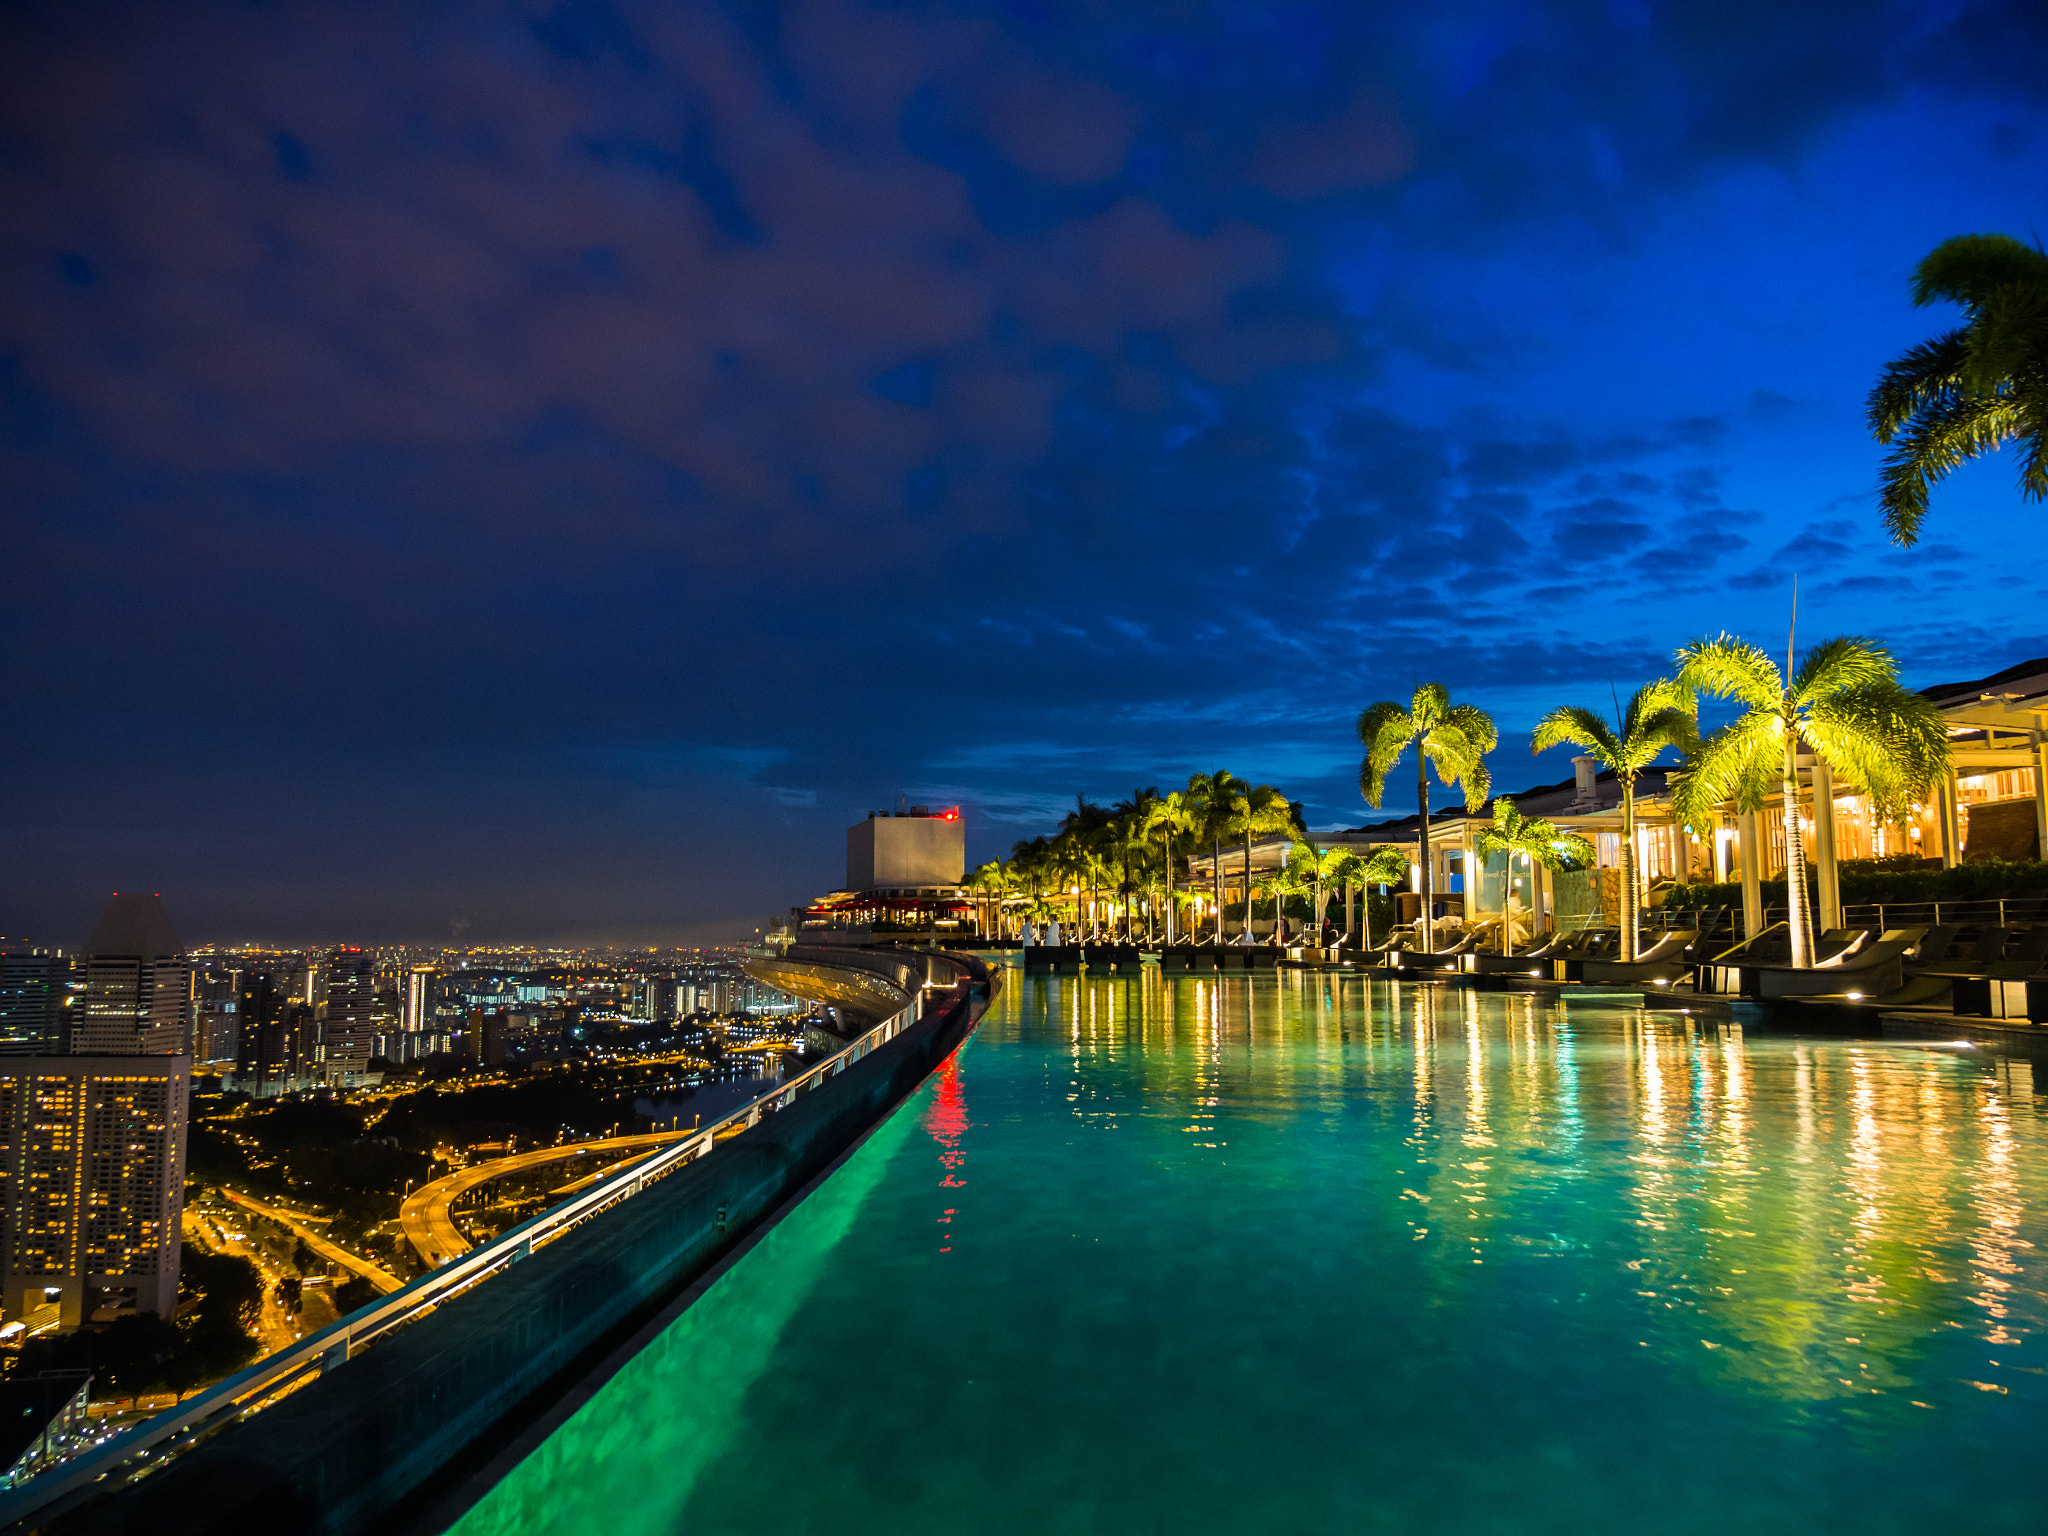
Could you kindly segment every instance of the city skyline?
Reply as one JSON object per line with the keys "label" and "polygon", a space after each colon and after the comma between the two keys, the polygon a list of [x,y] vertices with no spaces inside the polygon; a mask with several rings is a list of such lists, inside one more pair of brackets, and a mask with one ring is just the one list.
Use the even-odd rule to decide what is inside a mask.
{"label": "city skyline", "polygon": [[2040,526],[2001,453],[1946,482],[1910,555],[1884,542],[1863,398],[1885,362],[1954,319],[1909,302],[1914,263],[1952,234],[2048,230],[2048,36],[2038,7],[1992,3],[1887,11],[1688,5],[1375,17],[1355,7],[1146,9],[1054,22],[815,5],[755,27],[713,7],[565,7],[529,16],[348,10],[309,26],[232,7],[75,7],[6,21],[5,489],[18,580],[7,593],[9,708],[0,932],[76,945],[108,889],[164,890],[191,934],[461,942],[730,942],[835,880],[841,829],[897,799],[962,804],[973,863],[1047,828],[1077,789],[1104,800],[1214,766],[1288,788],[1318,827],[1357,825],[1355,711],[1437,676],[1500,720],[1502,783],[1568,773],[1523,751],[1542,711],[1647,680],[1681,642],[1725,627],[1781,648],[1796,572],[1803,636],[1865,630],[1893,647],[1916,688],[2048,654],[2040,577],[2008,552]]}

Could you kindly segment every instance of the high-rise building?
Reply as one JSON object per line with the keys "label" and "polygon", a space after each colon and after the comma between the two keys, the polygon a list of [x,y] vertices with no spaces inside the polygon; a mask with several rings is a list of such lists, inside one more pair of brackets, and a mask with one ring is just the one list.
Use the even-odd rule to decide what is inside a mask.
{"label": "high-rise building", "polygon": [[366,1068],[378,1032],[374,958],[370,952],[353,947],[330,950],[325,961],[324,1006],[321,1017],[322,1059],[332,1074],[359,1074]]}
{"label": "high-rise building", "polygon": [[61,1027],[64,986],[70,963],[56,951],[16,940],[0,939],[0,1054],[56,1054],[62,1051]]}
{"label": "high-rise building", "polygon": [[425,1030],[431,1027],[439,971],[435,966],[415,966],[405,973],[400,1023],[401,1032],[415,1032]]}
{"label": "high-rise building", "polygon": [[238,1059],[240,1031],[239,1002],[243,973],[239,968],[217,965],[196,968],[192,975],[193,1051],[196,1068],[234,1067]]}
{"label": "high-rise building", "polygon": [[0,1313],[7,1321],[52,1322],[67,1328],[139,1311],[170,1317],[176,1312],[190,1061],[180,1054],[0,1057]]}
{"label": "high-rise building", "polygon": [[82,952],[83,996],[71,1029],[70,1052],[80,1054],[190,1054],[190,980],[187,960],[158,895],[117,893],[109,900]]}

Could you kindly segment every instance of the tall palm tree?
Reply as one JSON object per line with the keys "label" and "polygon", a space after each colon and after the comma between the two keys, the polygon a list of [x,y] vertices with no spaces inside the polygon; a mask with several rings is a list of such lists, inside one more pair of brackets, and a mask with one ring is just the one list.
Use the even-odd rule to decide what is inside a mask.
{"label": "tall palm tree", "polygon": [[1697,706],[1691,688],[1676,680],[1660,678],[1638,690],[1612,726],[1595,711],[1571,706],[1557,708],[1540,720],[1532,736],[1532,752],[1539,753],[1564,742],[1577,745],[1615,774],[1622,788],[1622,865],[1621,960],[1632,961],[1637,956],[1641,898],[1636,847],[1635,783],[1639,775],[1668,750],[1689,751],[1697,744]]}
{"label": "tall palm tree", "polygon": [[2048,494],[2048,255],[2006,235],[1966,235],[1945,241],[1920,262],[1911,285],[1914,303],[1955,302],[1967,310],[1968,322],[1904,353],[1888,365],[1867,401],[1868,423],[1879,442],[1894,446],[1880,472],[1880,501],[1891,537],[1900,546],[1916,543],[1932,485],[1965,462],[2015,440],[2021,444],[2019,480],[2023,496],[2038,501]]}
{"label": "tall palm tree", "polygon": [[1227,770],[1216,770],[1210,773],[1192,775],[1185,793],[1187,809],[1194,824],[1194,834],[1198,843],[1208,843],[1212,849],[1212,880],[1216,943],[1223,943],[1224,927],[1222,892],[1222,841],[1230,834],[1234,804],[1249,786]]}
{"label": "tall palm tree", "polygon": [[1092,928],[1099,924],[1097,892],[1101,876],[1106,872],[1108,844],[1114,830],[1112,816],[1108,809],[1077,794],[1075,808],[1062,819],[1057,837],[1066,844],[1068,869],[1078,885],[1085,882],[1088,896],[1088,925]]}
{"label": "tall palm tree", "polygon": [[1429,808],[1427,768],[1433,765],[1442,784],[1462,788],[1468,810],[1475,810],[1485,801],[1491,778],[1483,758],[1498,743],[1497,731],[1492,719],[1474,705],[1453,705],[1443,684],[1434,683],[1418,686],[1407,708],[1392,700],[1375,703],[1360,713],[1356,730],[1366,750],[1360,773],[1360,790],[1369,805],[1381,805],[1388,774],[1411,744],[1416,748],[1418,811],[1418,856],[1422,899],[1417,931],[1423,953],[1432,950],[1432,882],[1428,844]]}
{"label": "tall palm tree", "polygon": [[[1594,845],[1581,834],[1564,829],[1545,819],[1525,817],[1509,797],[1500,797],[1494,804],[1492,825],[1480,828],[1475,837],[1475,850],[1484,858],[1500,852],[1508,857],[1510,876],[1515,857],[1525,858],[1531,866],[1532,937],[1535,929],[1534,870],[1538,866],[1554,872],[1593,867],[1596,857]],[[1513,932],[1505,909],[1503,915],[1503,952],[1512,956],[1514,951]]]}
{"label": "tall palm tree", "polygon": [[1177,856],[1186,839],[1198,832],[1202,824],[1201,809],[1191,791],[1173,791],[1152,803],[1145,814],[1144,825],[1147,833],[1158,837],[1162,868],[1161,875],[1166,895],[1168,940],[1176,936],[1179,927],[1174,920],[1174,885]]}
{"label": "tall palm tree", "polygon": [[1296,829],[1302,810],[1272,785],[1247,785],[1230,803],[1229,827],[1233,836],[1242,842],[1242,863],[1246,901],[1243,931],[1248,941],[1251,933],[1251,847],[1255,838]]}
{"label": "tall palm tree", "polygon": [[1679,682],[1695,691],[1737,701],[1745,712],[1703,743],[1674,797],[1675,808],[1696,826],[1708,824],[1716,807],[1731,799],[1741,811],[1757,811],[1773,786],[1783,795],[1793,966],[1806,967],[1812,959],[1813,927],[1800,815],[1797,758],[1802,748],[1827,763],[1836,777],[1871,797],[1882,817],[1897,818],[1909,802],[1925,798],[1946,772],[1951,751],[1944,718],[1931,702],[1899,684],[1895,661],[1885,649],[1861,637],[1838,637],[1812,648],[1787,679],[1764,650],[1725,634],[1693,643],[1679,650]]}
{"label": "tall palm tree", "polygon": [[1133,925],[1128,910],[1132,885],[1131,877],[1133,854],[1138,856],[1140,869],[1149,844],[1149,823],[1153,808],[1163,799],[1155,786],[1135,789],[1131,796],[1112,807],[1116,846],[1122,876],[1120,891],[1126,903],[1126,938],[1130,938]]}

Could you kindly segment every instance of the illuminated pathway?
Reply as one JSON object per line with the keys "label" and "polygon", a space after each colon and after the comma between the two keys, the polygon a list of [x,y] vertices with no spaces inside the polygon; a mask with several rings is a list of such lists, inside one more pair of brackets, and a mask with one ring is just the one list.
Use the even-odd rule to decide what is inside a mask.
{"label": "illuminated pathway", "polygon": [[389,1294],[401,1288],[404,1282],[378,1266],[338,1246],[289,1212],[232,1190],[223,1190],[224,1195],[232,1202],[285,1227],[301,1239],[320,1257],[343,1267],[369,1281],[382,1294]]}
{"label": "illuminated pathway", "polygon": [[705,1134],[695,1129],[618,1137],[547,1147],[481,1163],[423,1186],[406,1198],[399,1214],[404,1235],[429,1268],[438,1266],[475,1246],[454,1220],[451,1208],[460,1197],[483,1184],[536,1167],[595,1154],[644,1151]]}

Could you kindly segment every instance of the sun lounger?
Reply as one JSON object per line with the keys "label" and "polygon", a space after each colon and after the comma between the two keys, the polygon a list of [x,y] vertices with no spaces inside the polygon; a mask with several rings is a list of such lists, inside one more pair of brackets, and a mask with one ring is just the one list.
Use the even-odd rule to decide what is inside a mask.
{"label": "sun lounger", "polygon": [[1600,959],[1566,962],[1566,980],[1590,983],[1639,982],[1672,984],[1686,977],[1691,969],[1681,956],[1700,938],[1698,930],[1668,930],[1634,961]]}
{"label": "sun lounger", "polygon": [[1925,929],[1889,929],[1879,938],[1832,962],[1803,968],[1769,965],[1742,968],[1754,972],[1753,995],[1763,1000],[1784,997],[1837,995],[1876,996],[1898,991],[1903,985],[1903,955],[1924,937]]}
{"label": "sun lounger", "polygon": [[1413,969],[1458,969],[1458,958],[1474,948],[1477,935],[1468,931],[1452,943],[1428,952],[1413,950],[1403,951],[1395,963]]}

